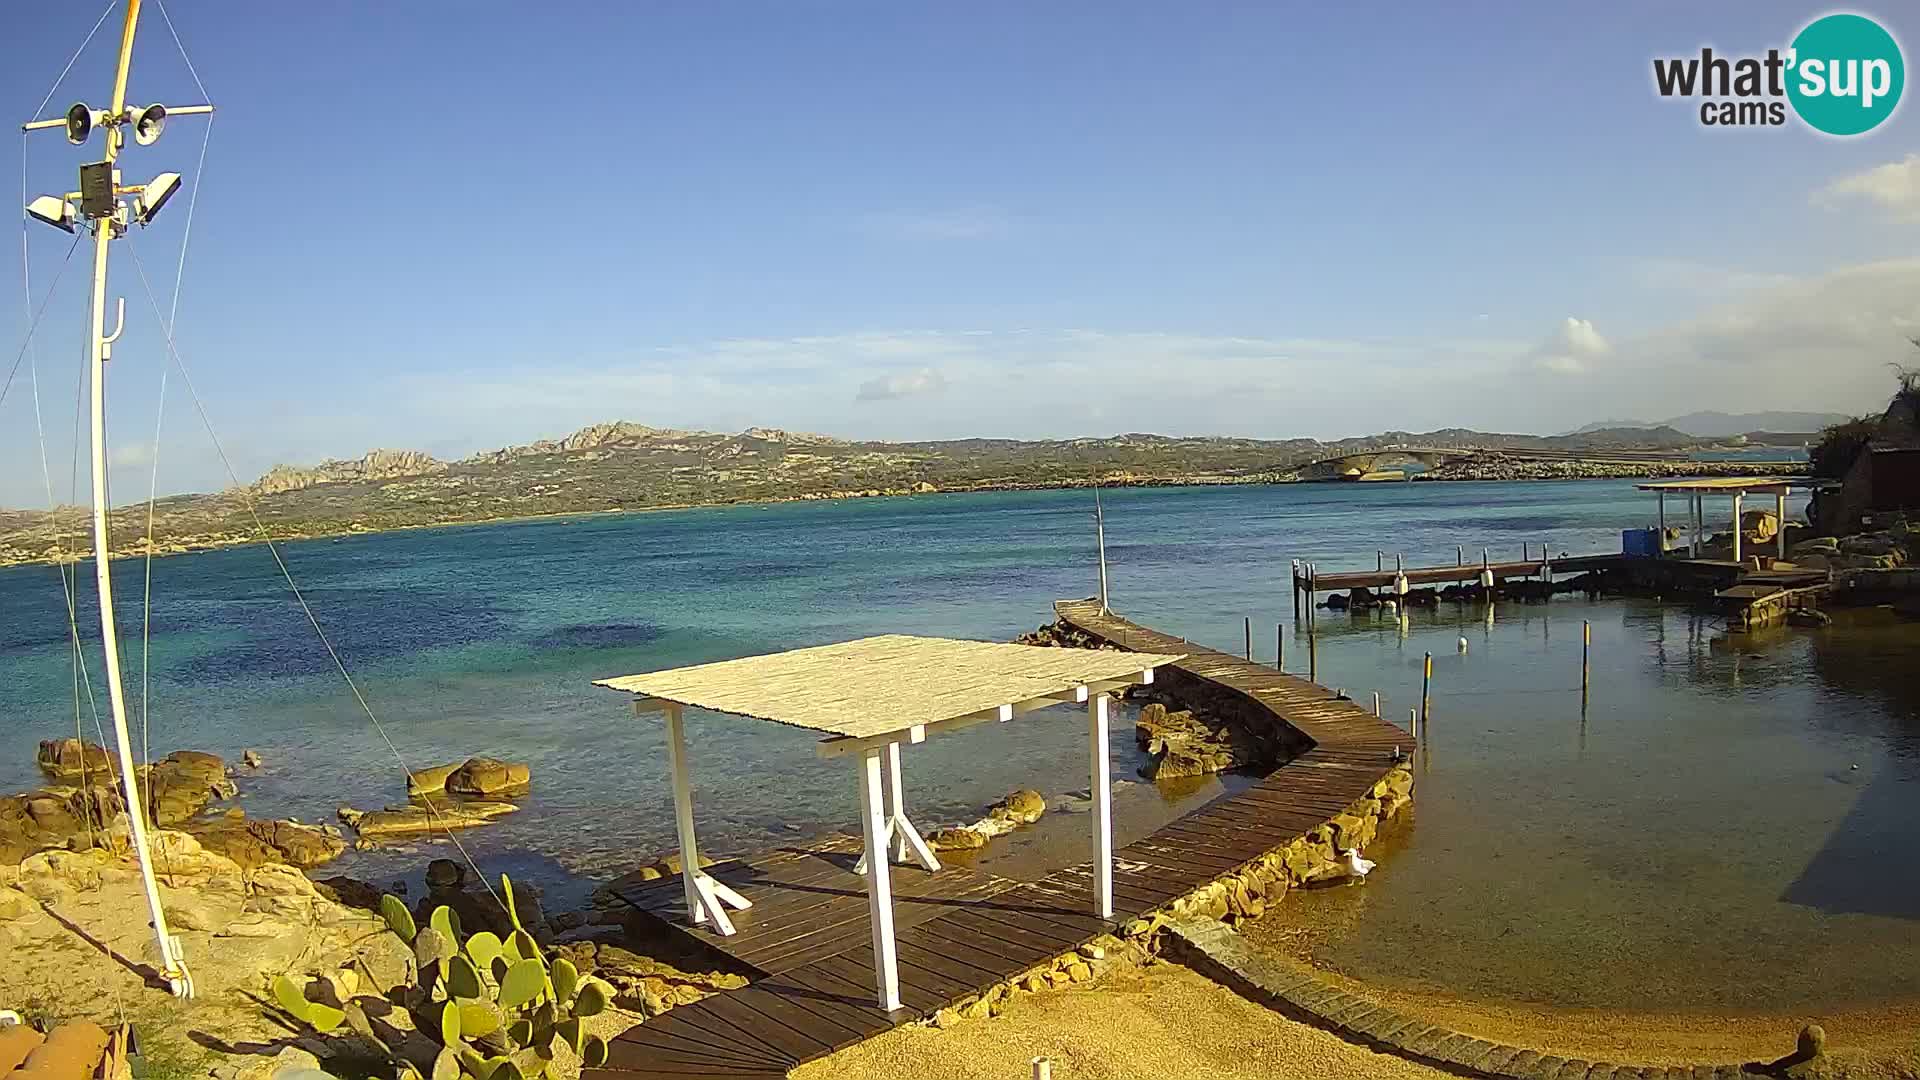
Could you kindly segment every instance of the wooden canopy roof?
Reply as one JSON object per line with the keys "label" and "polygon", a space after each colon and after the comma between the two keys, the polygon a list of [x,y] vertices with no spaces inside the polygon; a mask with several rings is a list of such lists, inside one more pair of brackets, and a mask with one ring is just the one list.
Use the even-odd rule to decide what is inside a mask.
{"label": "wooden canopy roof", "polygon": [[1636,485],[1640,490],[1673,492],[1730,494],[1736,492],[1784,494],[1794,487],[1806,488],[1813,486],[1809,478],[1757,477],[1714,477],[1655,481]]}
{"label": "wooden canopy roof", "polygon": [[851,739],[867,739],[960,720],[1010,719],[1013,713],[1057,701],[1084,700],[1083,688],[1102,690],[1150,680],[1150,669],[1179,660],[1181,656],[1022,645],[888,634],[822,646],[596,681],[595,685],[665,701],[784,724]]}

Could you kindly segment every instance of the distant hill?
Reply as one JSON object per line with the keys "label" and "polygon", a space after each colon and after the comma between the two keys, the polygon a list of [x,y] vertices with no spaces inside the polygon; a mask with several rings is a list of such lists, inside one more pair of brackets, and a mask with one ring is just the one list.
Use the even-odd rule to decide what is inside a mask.
{"label": "distant hill", "polygon": [[[308,466],[278,465],[252,484],[222,492],[173,496],[159,501],[150,526],[144,503],[121,506],[112,513],[116,553],[140,554],[150,527],[157,553],[248,542],[256,536],[255,516],[276,538],[311,537],[527,516],[696,505],[1118,484],[1257,483],[1293,480],[1311,463],[1342,455],[1406,447],[1613,456],[1628,451],[1673,451],[1701,441],[1671,427],[1606,429],[1565,436],[1489,433],[1453,427],[1424,433],[1396,431],[1332,441],[1127,433],[1108,437],[1038,440],[987,438],[908,442],[865,441],[757,427],[734,433],[681,430],[622,421],[591,425],[569,435],[443,461],[418,450],[384,449]],[[86,552],[83,508],[65,506],[56,512],[0,510],[0,564],[67,559]]]}
{"label": "distant hill", "polygon": [[1816,432],[1829,425],[1844,422],[1850,418],[1842,414],[1818,412],[1772,411],[1736,414],[1713,411],[1700,411],[1660,421],[1610,420],[1587,424],[1571,434],[1578,435],[1608,429],[1649,429],[1666,427],[1693,436],[1708,438],[1725,438],[1752,432]]}

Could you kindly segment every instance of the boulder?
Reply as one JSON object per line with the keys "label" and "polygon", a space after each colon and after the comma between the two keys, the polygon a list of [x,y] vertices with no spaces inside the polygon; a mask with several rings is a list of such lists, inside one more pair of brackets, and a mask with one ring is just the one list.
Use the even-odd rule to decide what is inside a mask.
{"label": "boulder", "polygon": [[432,808],[416,805],[393,807],[375,811],[364,811],[342,806],[338,812],[341,819],[356,831],[363,843],[385,837],[417,835],[446,829],[479,826],[518,809],[515,804],[500,802],[458,802],[444,799],[435,801]]}
{"label": "boulder", "polygon": [[1820,627],[1830,625],[1832,621],[1831,617],[1816,609],[1810,608],[1795,608],[1788,611],[1785,616],[1785,620],[1789,625],[1805,627]]}
{"label": "boulder", "polygon": [[985,835],[972,829],[961,827],[939,829],[926,839],[935,852],[972,850],[984,847],[989,839]]}
{"label": "boulder", "polygon": [[337,904],[372,912],[380,911],[383,892],[369,883],[346,876],[336,876],[313,881],[317,894]]}
{"label": "boulder", "polygon": [[530,780],[530,770],[527,764],[503,761],[493,758],[478,757],[469,759],[446,777],[445,788],[448,793],[471,797],[486,798],[526,789]]}
{"label": "boulder", "polygon": [[410,770],[407,775],[409,796],[440,793],[445,792],[447,779],[453,772],[462,767],[462,763],[451,763],[418,770]]}
{"label": "boulder", "polygon": [[224,761],[216,755],[194,751],[176,751],[147,770],[143,798],[150,808],[154,822],[163,827],[178,825],[192,818],[217,798],[232,798],[237,792]]}
{"label": "boulder", "polygon": [[1773,510],[1756,509],[1745,511],[1741,516],[1741,529],[1746,540],[1754,542],[1762,542],[1773,539],[1777,535],[1779,528],[1779,518]]}
{"label": "boulder", "polygon": [[214,819],[190,824],[187,829],[207,849],[231,858],[243,868],[251,868],[271,863],[284,863],[303,868],[320,866],[339,856],[345,849],[346,843],[334,830],[282,820],[248,820],[238,808]]}
{"label": "boulder", "polygon": [[311,898],[317,894],[312,882],[300,870],[284,864],[273,863],[256,868],[248,874],[247,880],[253,894],[257,896],[269,896]]}
{"label": "boulder", "polygon": [[1032,824],[1041,818],[1046,808],[1045,798],[1036,791],[1023,789],[1009,794],[989,808],[989,816],[1020,824]]}
{"label": "boulder", "polygon": [[16,919],[40,913],[42,909],[32,897],[16,888],[0,885],[0,921]]}
{"label": "boulder", "polygon": [[1217,770],[1211,754],[1205,756],[1185,748],[1160,741],[1154,758],[1140,768],[1140,773],[1144,778],[1155,781],[1200,776]]}
{"label": "boulder", "polygon": [[242,764],[249,769],[260,769],[263,765],[263,760],[258,751],[251,749],[245,749],[242,755]]}
{"label": "boulder", "polygon": [[1805,554],[1817,554],[1830,556],[1839,553],[1839,541],[1832,537],[1817,537],[1791,545],[1790,553],[1796,557]]}
{"label": "boulder", "polygon": [[78,780],[85,776],[90,779],[105,776],[117,776],[116,762],[109,751],[99,745],[73,738],[40,741],[36,759],[39,768],[49,776],[64,780]]}

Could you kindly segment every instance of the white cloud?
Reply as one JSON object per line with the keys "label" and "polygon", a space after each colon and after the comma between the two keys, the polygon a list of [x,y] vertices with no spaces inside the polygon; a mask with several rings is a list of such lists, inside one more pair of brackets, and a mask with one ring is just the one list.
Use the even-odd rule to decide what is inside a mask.
{"label": "white cloud", "polygon": [[1814,193],[1813,202],[1830,207],[1863,199],[1896,221],[1920,224],[1920,154],[1910,154],[1903,159],[1840,178]]}
{"label": "white cloud", "polygon": [[1569,315],[1549,338],[1534,349],[1531,355],[1536,366],[1545,371],[1566,375],[1584,373],[1588,368],[1589,362],[1610,352],[1611,346],[1590,321]]}
{"label": "white cloud", "polygon": [[861,384],[856,397],[856,401],[874,401],[891,400],[939,393],[946,388],[945,378],[932,368],[921,368],[911,372],[878,376]]}

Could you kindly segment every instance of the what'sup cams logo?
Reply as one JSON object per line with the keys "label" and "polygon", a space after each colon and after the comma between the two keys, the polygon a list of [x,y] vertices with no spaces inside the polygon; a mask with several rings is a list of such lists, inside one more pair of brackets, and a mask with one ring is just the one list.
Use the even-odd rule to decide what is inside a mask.
{"label": "what'sup cams logo", "polygon": [[1809,127],[1832,136],[1855,136],[1871,131],[1893,115],[1904,89],[1904,61],[1898,41],[1877,22],[1859,14],[1837,13],[1818,18],[1800,30],[1786,49],[1769,49],[1764,57],[1726,57],[1704,47],[1697,56],[1655,58],[1652,63],[1655,89],[1662,98],[1700,99],[1698,121],[1708,127],[1783,126],[1789,110]]}

